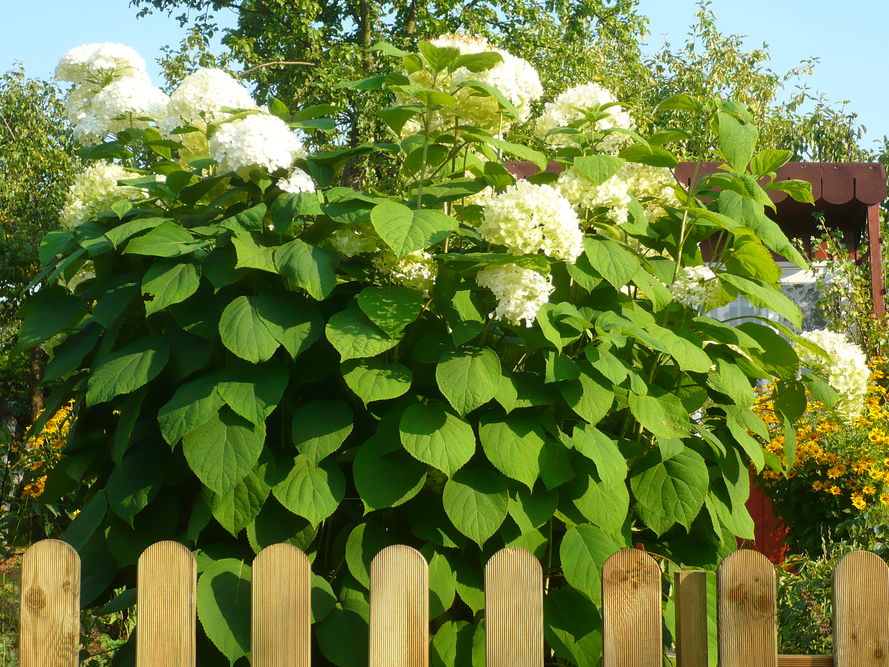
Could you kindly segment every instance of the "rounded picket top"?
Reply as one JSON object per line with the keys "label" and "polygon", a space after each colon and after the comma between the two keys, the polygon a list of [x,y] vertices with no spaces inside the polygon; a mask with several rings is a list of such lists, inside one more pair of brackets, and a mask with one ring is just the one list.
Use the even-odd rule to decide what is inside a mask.
{"label": "rounded picket top", "polygon": [[20,619],[20,664],[24,667],[42,667],[49,665],[60,667],[79,665],[80,617],[80,559],[76,551],[67,543],[50,539],[35,543],[24,554],[22,565]]}
{"label": "rounded picket top", "polygon": [[485,626],[487,667],[542,667],[544,659],[543,632],[543,576],[541,564],[532,553],[520,547],[506,547],[492,555],[485,566]]}
{"label": "rounded picket top", "polygon": [[137,567],[137,667],[149,667],[168,664],[186,666],[196,664],[196,637],[195,628],[197,571],[194,555],[183,545],[174,541],[162,541],[149,546],[139,557]]}
{"label": "rounded picket top", "polygon": [[717,571],[718,593],[718,647],[721,667],[746,667],[753,664],[765,667],[777,667],[777,637],[776,612],[775,567],[762,553],[743,548],[724,559]]}
{"label": "rounded picket top", "polygon": [[429,609],[428,566],[425,559],[419,551],[404,545],[392,545],[379,552],[370,563],[369,667],[427,667],[429,658]]}
{"label": "rounded picket top", "polygon": [[254,559],[252,569],[252,595],[251,646],[252,664],[257,667],[273,667],[286,664],[311,665],[311,564],[303,551],[291,544],[279,543],[267,546]]}
{"label": "rounded picket top", "polygon": [[608,558],[604,564],[602,574],[603,622],[603,666],[608,667],[661,667],[662,656],[661,570],[656,560],[650,554],[638,549],[627,548],[619,551]]}
{"label": "rounded picket top", "polygon": [[834,569],[833,584],[834,632],[834,651],[836,667],[882,663],[889,655],[889,568],[878,555],[864,551],[853,551],[842,557]]}

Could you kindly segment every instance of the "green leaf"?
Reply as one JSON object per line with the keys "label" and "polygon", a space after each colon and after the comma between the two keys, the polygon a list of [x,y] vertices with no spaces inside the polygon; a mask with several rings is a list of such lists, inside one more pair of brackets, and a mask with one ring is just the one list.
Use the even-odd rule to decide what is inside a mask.
{"label": "green leaf", "polygon": [[123,252],[127,254],[133,254],[171,258],[191,253],[204,244],[182,227],[172,222],[164,221],[146,234],[130,240]]}
{"label": "green leaf", "polygon": [[246,476],[237,484],[233,491],[227,494],[217,494],[205,489],[205,498],[216,521],[233,536],[237,537],[240,532],[257,518],[270,492],[270,488],[262,472],[254,469],[248,472]]}
{"label": "green leaf", "polygon": [[777,180],[768,189],[782,191],[786,193],[793,199],[797,201],[814,205],[815,203],[813,196],[811,182],[795,179]]}
{"label": "green leaf", "polygon": [[278,272],[282,275],[288,288],[294,290],[302,287],[313,298],[319,301],[327,298],[336,285],[336,270],[339,261],[336,255],[298,239],[294,240],[276,249],[273,254],[274,262]]}
{"label": "green leaf", "polygon": [[749,347],[745,348],[748,354],[754,359],[768,372],[780,378],[791,380],[795,379],[799,371],[799,359],[792,346],[771,327],[751,322],[743,322],[736,327],[739,331],[755,340],[759,346],[759,350]]}
{"label": "green leaf", "polygon": [[599,477],[606,486],[611,486],[619,483],[626,479],[627,473],[627,462],[619,450],[616,442],[594,427],[583,424],[574,425],[570,443],[576,450],[595,464]]}
{"label": "green leaf", "polygon": [[172,222],[169,218],[151,217],[149,218],[139,218],[119,225],[105,232],[105,236],[111,241],[115,248],[119,248],[124,242],[133,236],[145,230],[152,229],[165,222]]}
{"label": "green leaf", "polygon": [[262,425],[279,403],[288,383],[289,377],[287,368],[280,364],[271,363],[259,365],[237,363],[226,365],[216,386],[216,390],[224,401],[234,412],[256,425]]}
{"label": "green leaf", "polygon": [[292,425],[292,435],[293,443],[299,451],[311,464],[316,465],[339,448],[352,431],[354,416],[348,405],[338,400],[316,399],[302,405],[294,414]]}
{"label": "green leaf", "polygon": [[752,122],[744,122],[732,115],[718,111],[717,118],[719,139],[722,152],[731,165],[738,171],[744,171],[753,156],[758,138],[758,130]]}
{"label": "green leaf", "polygon": [[425,485],[427,468],[424,464],[408,456],[396,439],[378,434],[368,439],[359,447],[352,467],[355,486],[359,495],[368,511],[400,506],[418,494]]}
{"label": "green leaf", "polygon": [[103,491],[99,491],[85,504],[82,510],[67,527],[62,535],[61,539],[81,552],[95,532],[103,522],[107,513],[108,507],[107,494]]}
{"label": "green leaf", "polygon": [[135,342],[115,352],[101,362],[93,371],[89,378],[86,399],[90,406],[110,400],[116,396],[129,393],[143,386],[156,377],[163,369],[168,361],[170,352],[168,342],[154,338],[147,338]]}
{"label": "green leaf", "polygon": [[602,638],[600,614],[598,609],[586,595],[568,585],[548,590],[544,603],[544,613],[546,620],[544,627],[544,636],[558,658],[581,667],[598,667],[602,654]]}
{"label": "green leaf", "polygon": [[343,363],[342,367],[343,377],[347,385],[362,401],[366,405],[373,401],[392,399],[402,395],[410,389],[412,378],[412,374],[409,368],[399,363],[386,361],[379,359],[367,359],[363,360],[351,360]]}
{"label": "green leaf", "polygon": [[686,411],[679,399],[674,396],[667,394],[657,397],[649,395],[640,395],[634,392],[629,393],[629,403],[630,411],[639,423],[657,437],[667,439],[687,437],[691,424]]}
{"label": "green leaf", "polygon": [[539,459],[543,450],[546,434],[538,420],[528,417],[508,416],[499,420],[485,416],[479,426],[479,437],[484,452],[489,461],[503,474],[522,483],[531,490],[540,475]]}
{"label": "green leaf", "polygon": [[429,589],[429,606],[430,618],[436,618],[450,609],[456,596],[456,577],[446,557],[439,553],[434,553],[429,561],[428,577]]}
{"label": "green leaf", "polygon": [[445,69],[460,55],[460,51],[456,48],[452,47],[438,47],[427,41],[420,41],[418,44],[418,50],[423,56],[432,71],[436,73],[440,72]]}
{"label": "green leaf", "polygon": [[698,112],[702,109],[702,104],[689,95],[680,93],[671,96],[661,101],[656,108],[656,112],[671,110],[678,110]]}
{"label": "green leaf", "polygon": [[238,232],[242,230],[249,231],[263,231],[264,228],[263,221],[267,208],[264,202],[244,210],[219,222],[218,226]]}
{"label": "green leaf", "polygon": [[385,202],[376,205],[371,211],[370,217],[374,228],[382,239],[393,251],[397,257],[402,257],[412,252],[425,249],[443,240],[457,229],[457,221],[439,211],[428,209],[413,210],[397,202]]}
{"label": "green leaf", "polygon": [[57,334],[74,326],[81,320],[86,313],[84,306],[80,299],[65,294],[58,296],[59,292],[53,290],[51,295],[46,298],[39,294],[32,300],[24,317],[19,333],[18,349],[27,349],[48,340]]}
{"label": "green leaf", "polygon": [[733,286],[746,295],[752,305],[770,310],[785,318],[798,328],[802,327],[802,313],[798,305],[782,293],[775,287],[765,285],[760,282],[727,273],[723,273],[719,276],[722,281]]}
{"label": "green leaf", "polygon": [[480,144],[491,146],[516,157],[521,160],[529,161],[535,164],[541,172],[546,170],[548,165],[548,160],[545,154],[541,152],[530,148],[521,144],[512,143],[486,133],[476,130],[464,132],[466,137],[474,140]]}
{"label": "green leaf", "polygon": [[199,271],[195,263],[172,260],[163,260],[154,264],[148,269],[143,277],[141,291],[144,297],[146,315],[150,315],[176,303],[186,300],[197,291],[200,281]]}
{"label": "green leaf", "polygon": [[489,348],[466,348],[446,353],[436,368],[436,379],[439,389],[459,414],[464,415],[486,403],[493,398],[501,380],[501,370],[499,357]]}
{"label": "green leaf", "polygon": [[603,380],[588,372],[583,372],[577,380],[569,382],[563,382],[558,385],[560,392],[569,406],[580,416],[590,424],[597,424],[607,413],[613,403],[614,395],[612,391]]}
{"label": "green leaf", "polygon": [[131,526],[136,515],[150,503],[159,491],[166,469],[169,464],[168,457],[169,451],[159,450],[152,446],[143,445],[129,452],[123,459],[122,463],[113,469],[106,485],[108,504],[111,510]]}
{"label": "green leaf", "polygon": [[620,243],[604,237],[592,237],[586,236],[584,240],[585,254],[591,265],[597,272],[617,289],[626,285],[634,276],[640,267],[640,263],[637,256]]}
{"label": "green leaf", "polygon": [[370,569],[372,561],[379,552],[392,544],[391,539],[380,523],[359,523],[349,534],[346,542],[345,551],[346,563],[349,571],[356,580],[366,589],[370,587]]}
{"label": "green leaf", "polygon": [[265,437],[265,426],[252,424],[236,414],[226,407],[222,407],[219,411],[203,424],[185,435],[182,440],[184,454],[190,468],[206,487],[218,494],[229,494],[237,485],[255,465],[263,448]]}
{"label": "green leaf", "polygon": [[275,263],[274,257],[277,247],[260,246],[250,232],[239,231],[231,236],[231,241],[236,253],[235,269],[252,268],[278,274],[278,269]]}
{"label": "green leaf", "polygon": [[793,152],[789,150],[771,149],[765,149],[754,156],[749,165],[751,173],[757,178],[766,176],[771,172],[775,171],[793,158]]}
{"label": "green leaf", "polygon": [[95,325],[90,325],[71,335],[67,339],[52,350],[52,355],[46,366],[44,377],[44,381],[49,382],[59,379],[80,367],[87,355],[92,351],[99,340],[102,332],[101,328]]}
{"label": "green leaf", "polygon": [[259,314],[257,306],[257,297],[239,296],[227,305],[223,311],[219,323],[220,338],[227,349],[239,357],[252,363],[268,361],[278,348],[279,343],[269,329],[263,317]]}
{"label": "green leaf", "polygon": [[[514,119],[520,119],[519,112],[508,98],[499,90],[495,87],[483,82],[475,80],[467,80],[458,84],[457,88],[468,88],[477,92],[472,95],[475,97],[492,97],[498,104],[508,115]],[[490,55],[494,55],[493,51],[488,54],[474,54],[461,57],[469,57]]]}
{"label": "green leaf", "polygon": [[512,493],[510,498],[508,512],[523,533],[540,527],[550,520],[555,512],[559,498],[559,491],[539,489],[536,491],[519,488],[516,492]]}
{"label": "green leaf", "polygon": [[632,162],[637,163],[666,168],[674,168],[678,163],[676,157],[669,151],[659,146],[636,143],[623,148],[619,153],[620,157]]}
{"label": "green leaf", "polygon": [[306,456],[297,456],[287,477],[273,488],[274,495],[284,506],[292,512],[307,519],[311,524],[316,525],[331,515],[336,509],[344,497],[346,488],[346,481],[338,464],[323,460],[319,465],[313,465]]}
{"label": "green leaf", "polygon": [[498,529],[506,517],[509,501],[507,490],[502,478],[492,470],[485,468],[463,469],[445,484],[442,501],[446,514],[457,529],[475,542],[481,547]]}
{"label": "green leaf", "polygon": [[569,528],[562,540],[559,552],[560,559],[566,581],[573,587],[582,592],[591,600],[597,604],[601,604],[601,570],[606,560],[623,546],[617,543],[614,538],[595,525],[581,525]]}
{"label": "green leaf", "polygon": [[625,160],[618,157],[603,154],[601,155],[583,156],[575,158],[572,164],[574,168],[594,185],[599,186],[616,174],[624,164]]}
{"label": "green leaf", "polygon": [[415,321],[422,309],[425,300],[423,294],[419,291],[403,287],[394,286],[392,287],[366,287],[356,297],[359,306],[367,317],[390,336],[397,337],[405,327]]}
{"label": "green leaf", "polygon": [[168,444],[173,446],[185,435],[208,421],[223,405],[224,401],[215,390],[218,377],[214,374],[200,377],[179,387],[171,399],[158,411],[158,423],[162,435]]}
{"label": "green leaf", "polygon": [[630,498],[626,483],[622,480],[610,486],[597,480],[594,474],[586,474],[580,473],[563,488],[561,492],[562,498],[569,500],[580,513],[585,520],[601,528],[612,535],[619,535],[629,512]]}
{"label": "green leaf", "polygon": [[265,291],[253,298],[253,304],[257,313],[274,339],[280,342],[294,360],[321,337],[324,327],[324,321],[317,306],[300,295],[291,292],[275,291]]}
{"label": "green leaf", "polygon": [[702,507],[709,485],[709,478],[706,464],[703,458],[695,451],[685,448],[679,454],[662,461],[660,452],[653,451],[646,455],[632,473],[630,480],[632,492],[637,501],[642,519],[657,535],[661,535],[677,522],[688,530]]}
{"label": "green leaf", "polygon": [[752,405],[754,401],[754,394],[748,378],[736,364],[729,360],[719,357],[715,359],[714,369],[707,378],[707,385],[730,398],[736,404],[745,407]]}
{"label": "green leaf", "polygon": [[425,405],[417,404],[409,406],[403,414],[399,424],[401,444],[415,458],[440,470],[450,477],[471,459],[476,447],[476,439],[471,426],[449,411],[444,403],[436,402]]}
{"label": "green leaf", "polygon": [[200,576],[197,588],[197,611],[202,626],[207,636],[217,648],[232,664],[250,652],[250,611],[252,571],[250,567],[240,560],[230,558],[226,558],[211,563]]}
{"label": "green leaf", "polygon": [[375,356],[392,348],[398,344],[398,339],[389,337],[366,317],[361,311],[355,308],[348,308],[333,315],[329,320],[326,326],[326,336],[329,341],[339,353],[343,361],[350,359],[370,357]]}

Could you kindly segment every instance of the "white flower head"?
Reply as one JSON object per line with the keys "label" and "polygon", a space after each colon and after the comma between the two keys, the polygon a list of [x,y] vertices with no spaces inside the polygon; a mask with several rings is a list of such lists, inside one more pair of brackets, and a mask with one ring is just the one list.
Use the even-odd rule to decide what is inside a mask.
{"label": "white flower head", "polygon": [[608,207],[608,217],[616,223],[621,224],[627,222],[629,214],[629,207],[631,202],[630,185],[626,179],[622,177],[620,173],[614,175],[602,183],[597,185],[585,177],[573,166],[561,173],[553,186],[576,207],[592,209],[599,207]]}
{"label": "white flower head", "polygon": [[[162,91],[143,78],[137,77],[125,77],[116,80],[103,87],[90,98],[86,107],[82,106],[81,95],[89,91],[76,91],[81,94],[69,96],[73,101],[69,106],[70,112],[76,114],[77,118],[69,118],[75,125],[75,135],[81,143],[101,141],[109,132],[117,132],[130,128],[144,129],[151,123],[145,118],[159,121],[165,117],[167,104],[169,99]],[[89,88],[88,84],[79,88]]]}
{"label": "white flower head", "polygon": [[296,158],[304,157],[306,153],[302,142],[283,120],[270,114],[259,112],[221,124],[209,139],[209,154],[219,165],[220,172],[235,172],[244,175],[254,168],[264,169],[270,173],[280,169],[289,169]]}
{"label": "white flower head", "polygon": [[539,308],[548,301],[553,288],[551,277],[545,277],[535,271],[522,268],[515,264],[505,265],[492,265],[480,270],[476,277],[476,283],[492,291],[498,303],[492,317],[506,320],[515,325],[520,325],[524,319],[525,326],[531,327]]}
{"label": "white flower head", "polygon": [[89,81],[105,84],[116,79],[126,77],[136,77],[147,78],[145,61],[132,47],[116,43],[92,43],[75,47],[63,55],[55,70],[56,79],[80,84]]}
{"label": "white flower head", "polygon": [[136,188],[118,185],[118,181],[137,178],[139,174],[125,169],[116,163],[104,162],[94,162],[76,176],[68,192],[60,217],[60,224],[66,228],[72,228],[83,222],[87,221],[99,214],[110,209],[111,205],[117,201],[131,198],[140,194]]}
{"label": "white flower head", "polygon": [[[359,254],[374,252],[379,248],[374,238],[363,233],[353,225],[336,230],[329,238],[329,242],[335,251],[346,257],[351,257]],[[385,271],[388,267],[383,267]]]}
{"label": "white flower head", "polygon": [[700,265],[689,267],[683,267],[676,279],[670,287],[673,296],[673,300],[694,309],[705,308],[710,303],[719,287],[719,282],[714,272],[708,266]]}
{"label": "white flower head", "polygon": [[[463,55],[467,55],[491,52],[499,54],[502,60],[486,70],[474,72],[465,67],[458,68],[443,81],[439,80],[435,85],[455,96],[458,101],[456,105],[435,114],[433,124],[436,129],[441,130],[453,125],[454,114],[462,120],[499,133],[506,131],[511,121],[501,115],[501,110],[496,100],[486,95],[479,95],[470,88],[458,88],[462,83],[472,80],[492,86],[501,92],[515,108],[521,121],[527,120],[531,110],[531,104],[542,96],[543,88],[537,71],[525,60],[493,46],[483,38],[459,34],[446,34],[429,41],[438,48],[455,48]],[[428,86],[432,84],[427,73],[420,71],[408,75],[412,83]],[[414,119],[405,126],[408,131],[417,131],[420,125]]]}
{"label": "white flower head", "polygon": [[208,123],[220,122],[231,114],[223,109],[254,109],[258,108],[247,89],[225,71],[213,68],[205,68],[197,71],[185,77],[175,91],[171,94],[166,119],[162,125],[162,131],[168,136],[179,136],[170,134],[178,127],[191,126],[205,130]]}
{"label": "white flower head", "polygon": [[860,414],[863,409],[869,375],[866,356],[860,347],[850,341],[844,334],[823,329],[801,333],[802,337],[823,349],[829,355],[827,359],[798,344],[794,345],[802,366],[818,373],[826,378],[828,382],[839,394],[839,399],[833,409],[849,422]]}
{"label": "white flower head", "polygon": [[401,258],[397,258],[390,251],[384,251],[381,255],[374,259],[374,264],[393,281],[405,287],[425,292],[429,292],[433,288],[437,274],[437,266],[430,252],[419,250],[407,254]]}
{"label": "white flower head", "polygon": [[665,212],[664,205],[676,207],[680,205],[675,189],[677,183],[672,171],[666,167],[658,167],[635,163],[626,163],[620,168],[619,175],[628,185],[629,191],[643,204],[648,218],[653,219],[663,216]]}
{"label": "white flower head", "polygon": [[[537,118],[536,127],[539,136],[552,145],[563,146],[573,143],[573,134],[562,133],[548,134],[552,130],[565,127],[584,118],[583,109],[593,108],[615,103],[617,100],[611,92],[595,83],[587,83],[570,88],[545,105],[542,114]],[[619,105],[608,107],[605,111],[605,117],[595,122],[594,127],[582,129],[602,131],[614,128],[633,129],[635,125],[630,115]],[[605,152],[611,152],[627,141],[620,133],[610,133],[598,146]]]}
{"label": "white flower head", "polygon": [[487,241],[505,246],[509,252],[516,254],[534,254],[541,250],[550,257],[574,263],[583,251],[583,235],[579,225],[579,219],[570,202],[558,190],[548,185],[536,185],[522,179],[486,201],[484,212],[484,219],[478,231]]}
{"label": "white flower head", "polygon": [[295,166],[287,177],[277,181],[278,188],[287,193],[296,194],[316,191],[316,186],[310,175],[307,172]]}

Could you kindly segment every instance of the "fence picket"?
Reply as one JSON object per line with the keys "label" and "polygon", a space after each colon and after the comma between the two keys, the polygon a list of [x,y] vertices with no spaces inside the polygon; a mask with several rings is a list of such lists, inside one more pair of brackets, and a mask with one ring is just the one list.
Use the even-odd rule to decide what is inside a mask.
{"label": "fence picket", "polygon": [[542,667],[544,658],[543,635],[543,584],[542,569],[537,559],[527,550],[516,547],[507,547],[496,552],[488,561],[485,568],[485,619],[487,667]]}
{"label": "fence picket", "polygon": [[777,667],[777,644],[775,578],[774,566],[766,557],[755,551],[744,549],[727,556],[717,570],[718,592],[718,640],[720,667]]}
{"label": "fence picket", "polygon": [[392,545],[380,551],[372,561],[370,571],[370,631],[369,661],[370,667],[426,667],[428,663],[429,645],[428,566],[423,556],[416,550],[404,545]]}
{"label": "fence picket", "polygon": [[311,663],[310,655],[311,597],[311,576],[310,563],[304,553],[295,546],[281,543],[268,546],[259,553],[253,562],[252,575],[252,631],[251,635],[252,663],[255,667],[309,667]]}
{"label": "fence picket", "polygon": [[22,667],[68,667],[78,665],[79,640],[80,558],[70,545],[57,540],[43,540],[32,545],[25,553],[22,566],[20,621],[20,663]]}
{"label": "fence picket", "polygon": [[676,647],[678,667],[708,667],[707,586],[707,572],[698,570],[694,571],[687,570],[676,573],[674,590],[676,613]]}
{"label": "fence picket", "polygon": [[835,667],[865,667],[885,665],[889,659],[889,588],[889,568],[879,556],[869,552],[855,551],[844,556],[834,569],[833,588],[834,621],[833,626]]}
{"label": "fence picket", "polygon": [[196,564],[193,556],[187,548],[177,542],[163,541],[154,544],[146,549],[138,559],[137,580],[137,667],[195,667]]}
{"label": "fence picket", "polygon": [[605,561],[602,574],[603,608],[603,667],[659,667],[663,664],[662,649],[661,572],[656,561],[644,551],[633,549],[624,549],[614,554]]}

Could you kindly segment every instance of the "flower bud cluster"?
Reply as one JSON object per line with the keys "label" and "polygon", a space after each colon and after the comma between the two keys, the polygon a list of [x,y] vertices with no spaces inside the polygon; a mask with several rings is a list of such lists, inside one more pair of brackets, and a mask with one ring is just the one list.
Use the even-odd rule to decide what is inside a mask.
{"label": "flower bud cluster", "polygon": [[853,343],[843,334],[825,329],[804,332],[801,336],[824,350],[829,355],[827,359],[798,344],[795,346],[801,365],[824,376],[832,387],[839,393],[839,399],[833,408],[849,422],[859,415],[864,407],[864,399],[867,392],[870,373],[867,363],[866,356],[859,346]]}
{"label": "flower bud cluster", "polygon": [[706,308],[711,302],[716,292],[719,288],[719,283],[714,272],[708,266],[700,265],[683,268],[670,288],[673,296],[673,300],[694,309]]}
{"label": "flower bud cluster", "polygon": [[524,319],[525,326],[530,327],[534,321],[539,308],[547,302],[553,289],[551,277],[545,277],[533,270],[522,268],[515,264],[492,265],[480,270],[476,277],[476,283],[492,291],[498,302],[492,317],[506,320],[515,325],[520,325]]}

